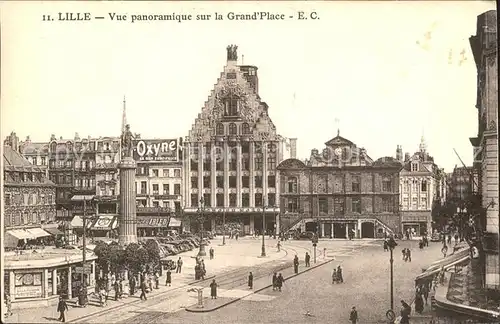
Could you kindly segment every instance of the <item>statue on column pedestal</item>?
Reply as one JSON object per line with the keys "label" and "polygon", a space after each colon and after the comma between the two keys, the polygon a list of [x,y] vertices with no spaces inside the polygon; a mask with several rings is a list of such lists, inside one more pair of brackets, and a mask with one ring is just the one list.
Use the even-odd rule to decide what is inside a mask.
{"label": "statue on column pedestal", "polygon": [[133,148],[132,141],[135,138],[130,130],[130,126],[131,125],[127,124],[124,132],[121,137],[122,151],[122,157],[131,157]]}

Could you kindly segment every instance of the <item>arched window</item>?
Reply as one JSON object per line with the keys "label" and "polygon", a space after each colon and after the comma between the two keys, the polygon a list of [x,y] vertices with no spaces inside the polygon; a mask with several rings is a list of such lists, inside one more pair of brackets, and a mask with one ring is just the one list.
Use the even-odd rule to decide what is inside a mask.
{"label": "arched window", "polygon": [[224,135],[224,125],[222,123],[218,123],[216,127],[216,135]]}
{"label": "arched window", "polygon": [[50,148],[51,152],[56,152],[57,145],[54,141],[52,144],[51,142]]}
{"label": "arched window", "polygon": [[250,134],[250,127],[248,123],[243,123],[242,126],[242,134]]}
{"label": "arched window", "polygon": [[237,133],[237,127],[235,123],[231,123],[230,125],[229,123],[229,134],[232,135],[236,135]]}
{"label": "arched window", "polygon": [[288,193],[297,193],[297,178],[295,177],[292,177],[288,178]]}

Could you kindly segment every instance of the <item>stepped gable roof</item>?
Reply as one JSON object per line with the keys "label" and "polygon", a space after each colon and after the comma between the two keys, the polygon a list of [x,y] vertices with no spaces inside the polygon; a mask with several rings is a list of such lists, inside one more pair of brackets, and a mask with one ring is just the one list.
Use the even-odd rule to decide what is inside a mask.
{"label": "stepped gable roof", "polygon": [[277,167],[278,170],[291,169],[304,169],[308,167],[301,161],[297,159],[293,158],[289,158],[281,162]]}
{"label": "stepped gable roof", "polygon": [[372,165],[374,167],[380,167],[397,168],[402,169],[403,167],[402,163],[395,158],[388,156],[377,159]]}
{"label": "stepped gable roof", "polygon": [[339,135],[337,135],[337,136],[333,138],[325,143],[326,146],[332,146],[343,145],[352,146],[355,144],[349,140],[344,138]]}
{"label": "stepped gable roof", "polygon": [[[410,159],[404,163],[402,171],[403,170],[409,172],[420,172],[425,173],[432,172],[432,170],[429,170],[428,166],[429,164],[434,165],[434,158],[431,156],[426,152],[416,152]],[[419,163],[419,167],[418,171],[412,171],[411,167],[411,163],[416,161]]]}

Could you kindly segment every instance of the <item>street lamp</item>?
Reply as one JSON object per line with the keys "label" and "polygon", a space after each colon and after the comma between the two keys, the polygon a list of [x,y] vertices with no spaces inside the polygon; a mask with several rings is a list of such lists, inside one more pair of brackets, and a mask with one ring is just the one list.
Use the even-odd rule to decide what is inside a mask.
{"label": "street lamp", "polygon": [[266,208],[277,208],[274,206],[263,206],[262,209],[262,242],[261,253],[261,257],[266,257],[265,242],[265,231],[266,227],[265,218],[265,212]]}
{"label": "street lamp", "polygon": [[225,215],[226,211],[224,207],[223,212],[223,236],[222,245],[225,245]]}
{"label": "street lamp", "polygon": [[394,248],[398,245],[394,239],[395,238],[391,235],[388,241],[388,245],[390,252],[390,304],[391,308],[389,309],[393,310],[394,308],[394,297],[393,268],[393,252]]}
{"label": "street lamp", "polygon": [[206,256],[206,253],[204,244],[203,239],[204,223],[205,219],[204,210],[205,206],[204,205],[204,199],[205,198],[201,197],[200,202],[200,206],[198,209],[198,221],[200,224],[200,240],[198,256]]}

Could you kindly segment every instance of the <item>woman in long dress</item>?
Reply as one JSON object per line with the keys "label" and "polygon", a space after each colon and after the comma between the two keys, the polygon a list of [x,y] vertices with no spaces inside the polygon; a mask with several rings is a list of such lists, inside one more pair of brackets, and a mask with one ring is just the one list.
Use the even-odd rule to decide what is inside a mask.
{"label": "woman in long dress", "polygon": [[217,299],[217,286],[218,286],[214,278],[211,284],[210,283],[211,293],[211,298],[213,299]]}

